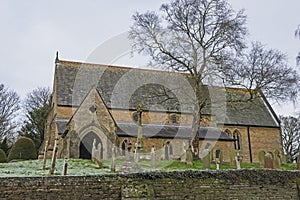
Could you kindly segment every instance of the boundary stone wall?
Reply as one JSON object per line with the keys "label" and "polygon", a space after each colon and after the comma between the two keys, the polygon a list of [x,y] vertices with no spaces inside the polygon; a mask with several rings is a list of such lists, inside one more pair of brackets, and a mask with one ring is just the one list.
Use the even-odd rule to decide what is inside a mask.
{"label": "boundary stone wall", "polygon": [[122,199],[126,200],[149,199],[157,200],[174,199],[182,200],[183,199],[247,199],[300,199],[300,193],[299,189],[300,181],[300,171],[262,170],[254,170],[244,169],[242,170],[204,171],[198,171],[194,170],[186,171],[156,172],[125,174],[109,174],[93,176],[64,176],[42,177],[4,177],[0,178],[0,200],[11,199],[15,200],[24,199],[70,199],[74,200],[95,199],[108,199],[115,200]]}

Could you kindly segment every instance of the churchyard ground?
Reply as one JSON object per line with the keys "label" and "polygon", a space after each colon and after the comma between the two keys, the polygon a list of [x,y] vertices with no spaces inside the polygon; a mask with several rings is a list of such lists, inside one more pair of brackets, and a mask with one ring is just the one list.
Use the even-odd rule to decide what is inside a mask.
{"label": "churchyard ground", "polygon": [[[47,166],[45,170],[42,170],[43,160],[32,160],[28,161],[23,161],[7,163],[0,163],[0,177],[13,177],[36,176],[49,176],[49,171],[51,164],[51,160],[47,160]],[[90,160],[78,159],[68,159],[68,166],[67,175],[72,176],[82,176],[102,174],[107,173],[111,173],[110,168],[110,160],[102,160],[103,166],[101,170],[96,163]],[[159,160],[155,170],[165,171],[180,170],[201,170],[203,165],[202,161],[195,161],[193,165],[191,166],[182,163],[178,160]],[[62,174],[63,166],[63,159],[58,159],[56,164],[55,171],[54,175],[60,176]],[[147,160],[142,160],[138,163],[144,171],[151,171],[151,161]],[[296,164],[281,164],[281,170],[296,170],[297,168]],[[259,163],[242,163],[242,168],[261,168]],[[121,166],[125,159],[116,159],[116,173],[120,172]],[[233,169],[228,163],[224,163],[220,165],[220,170],[228,170]],[[211,170],[216,170],[216,166],[213,162],[211,165]]]}

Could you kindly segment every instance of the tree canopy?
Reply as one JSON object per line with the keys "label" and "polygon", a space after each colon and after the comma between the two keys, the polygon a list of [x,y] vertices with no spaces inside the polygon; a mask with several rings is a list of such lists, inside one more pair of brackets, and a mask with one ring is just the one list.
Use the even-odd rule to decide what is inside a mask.
{"label": "tree canopy", "polygon": [[291,116],[286,117],[280,116],[281,122],[281,134],[283,149],[285,155],[287,155],[287,162],[291,163],[292,162],[296,159],[297,154],[299,153],[300,147],[300,118],[293,117]]}
{"label": "tree canopy", "polygon": [[32,92],[28,93],[26,98],[23,102],[25,115],[26,117],[20,130],[19,129],[19,134],[20,136],[24,136],[32,139],[33,140],[38,151],[39,148],[44,138],[44,134],[46,121],[51,108],[51,92],[49,88],[45,87],[40,87],[38,88],[33,90]]}
{"label": "tree canopy", "polygon": [[[243,10],[235,12],[230,5],[227,0],[171,0],[173,1],[161,5],[159,13],[149,11],[144,13],[137,12],[133,16],[133,24],[130,29],[129,36],[133,43],[133,51],[150,56],[151,59],[150,64],[164,68],[173,71],[189,73],[189,77],[194,93],[194,108],[192,128],[193,139],[197,138],[197,132],[201,119],[201,111],[206,105],[206,100],[201,93],[204,85],[209,83],[213,85],[218,83],[209,80],[221,77],[226,86],[243,87],[247,89],[250,94],[249,100],[261,97],[263,91],[267,98],[273,98],[277,100],[283,100],[296,95],[297,91],[296,87],[299,79],[297,73],[292,68],[287,65],[286,58],[284,54],[276,50],[267,50],[264,46],[259,43],[253,43],[251,48],[247,48],[246,41],[247,32],[246,23],[246,16]],[[199,144],[193,142],[195,149]]]}
{"label": "tree canopy", "polygon": [[4,86],[4,84],[0,84],[0,141],[4,140],[4,138],[8,138],[6,139],[11,140],[14,138],[15,130],[17,126],[17,124],[15,120],[17,116],[17,112],[19,111],[20,107],[20,99],[17,93],[14,91]]}

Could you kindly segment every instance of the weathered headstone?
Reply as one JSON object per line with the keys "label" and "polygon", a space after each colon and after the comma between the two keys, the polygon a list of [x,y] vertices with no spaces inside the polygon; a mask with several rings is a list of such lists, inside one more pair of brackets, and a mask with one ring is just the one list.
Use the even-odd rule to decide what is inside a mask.
{"label": "weathered headstone", "polygon": [[204,155],[203,160],[203,169],[205,170],[209,170],[210,168],[210,166],[211,158],[209,149],[204,149],[202,153],[203,157]]}
{"label": "weathered headstone", "polygon": [[277,150],[275,150],[274,155],[274,162],[273,160],[274,164],[273,162],[274,168],[275,169],[280,169],[281,167],[281,163],[280,152]]}
{"label": "weathered headstone", "polygon": [[46,166],[47,157],[48,143],[48,139],[45,143],[44,151],[43,164],[43,168],[41,169],[45,170]]}
{"label": "weathered headstone", "polygon": [[241,168],[242,154],[241,156],[239,151],[237,151],[237,153],[235,157],[236,165],[236,169],[239,169],[237,170],[241,169]]}
{"label": "weathered headstone", "polygon": [[190,145],[186,152],[186,164],[189,165],[193,165],[193,153],[191,147]]}
{"label": "weathered headstone", "polygon": [[115,172],[115,148],[113,145],[112,150],[111,166],[111,172]]}
{"label": "weathered headstone", "polygon": [[258,155],[259,162],[261,167],[264,167],[265,153],[265,151],[260,151]]}
{"label": "weathered headstone", "polygon": [[236,167],[236,160],[235,159],[237,152],[236,150],[231,150],[230,153],[230,166],[232,167]]}
{"label": "weathered headstone", "polygon": [[92,146],[92,154],[91,159],[94,161],[96,157],[96,139],[94,138]]}
{"label": "weathered headstone", "polygon": [[53,175],[55,170],[56,160],[57,156],[58,142],[58,137],[57,139],[56,137],[53,151],[52,158],[50,172],[49,171],[50,175]]}
{"label": "weathered headstone", "polygon": [[165,149],[164,144],[161,149],[161,160],[164,160],[165,159],[164,155],[165,157]]}
{"label": "weathered headstone", "polygon": [[218,149],[216,151],[216,160],[215,158],[216,164],[216,169],[219,170],[220,169],[221,157],[221,151],[222,150]]}
{"label": "weathered headstone", "polygon": [[152,146],[151,151],[151,169],[155,169],[156,167],[156,155],[155,148],[156,147]]}
{"label": "weathered headstone", "polygon": [[184,141],[183,144],[182,150],[183,152],[181,156],[181,161],[182,163],[186,163],[186,145]]}
{"label": "weathered headstone", "polygon": [[63,168],[62,175],[65,176],[67,175],[67,172],[68,162],[67,158],[64,158]]}
{"label": "weathered headstone", "polygon": [[99,160],[100,162],[101,158],[101,146],[100,142],[97,146],[96,153],[95,152],[95,157],[96,161]]}
{"label": "weathered headstone", "polygon": [[287,156],[286,155],[282,155],[281,164],[287,164]]}
{"label": "weathered headstone", "polygon": [[274,168],[273,163],[273,155],[269,152],[265,154],[264,161],[264,168],[273,169]]}

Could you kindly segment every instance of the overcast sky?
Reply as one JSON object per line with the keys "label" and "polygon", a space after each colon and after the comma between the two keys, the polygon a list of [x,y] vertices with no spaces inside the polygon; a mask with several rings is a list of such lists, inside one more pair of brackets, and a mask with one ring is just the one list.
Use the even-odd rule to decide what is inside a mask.
{"label": "overcast sky", "polygon": [[[52,87],[54,68],[55,52],[59,51],[60,58],[65,60],[80,61],[85,61],[93,51],[104,43],[114,37],[127,31],[132,22],[131,16],[136,11],[143,12],[149,10],[157,10],[162,2],[157,0],[108,0],[88,0],[84,1],[80,0],[43,0],[29,0],[25,1],[15,0],[0,0],[0,22],[1,26],[0,39],[1,46],[0,51],[1,64],[0,65],[0,82],[17,91],[17,93],[23,97],[31,90],[40,86],[47,86]],[[295,58],[300,48],[300,41],[294,37],[294,32],[300,22],[300,0],[228,0],[235,10],[244,8],[248,17],[247,26],[249,30],[250,36],[249,40],[259,41],[271,48],[279,49],[287,54],[291,65],[295,66]],[[277,113],[286,115],[293,114],[295,109],[291,104],[285,104],[280,106],[273,105]],[[118,64],[128,66],[129,62],[124,61]]]}

